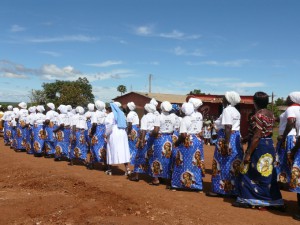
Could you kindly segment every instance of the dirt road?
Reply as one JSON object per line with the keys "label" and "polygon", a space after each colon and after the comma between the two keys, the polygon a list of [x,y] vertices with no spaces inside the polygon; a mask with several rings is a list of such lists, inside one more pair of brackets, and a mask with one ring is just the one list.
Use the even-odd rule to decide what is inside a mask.
{"label": "dirt road", "polygon": [[[1,136],[0,146],[0,224],[186,224],[287,224],[291,225],[300,223],[292,219],[292,214],[297,211],[296,194],[282,191],[283,196],[288,207],[287,212],[283,213],[275,211],[261,211],[254,209],[242,209],[231,207],[233,199],[209,198],[203,193],[180,191],[169,191],[165,185],[155,186],[148,185],[149,178],[145,177],[138,182],[131,182],[124,176],[123,166],[113,168],[115,175],[109,177],[99,168],[88,170],[83,166],[79,165],[69,166],[67,161],[56,162],[52,159],[37,158],[22,152],[15,152],[4,144]],[[204,192],[210,191],[211,165],[213,151],[213,147],[205,146],[205,151],[207,174],[204,180]]]}

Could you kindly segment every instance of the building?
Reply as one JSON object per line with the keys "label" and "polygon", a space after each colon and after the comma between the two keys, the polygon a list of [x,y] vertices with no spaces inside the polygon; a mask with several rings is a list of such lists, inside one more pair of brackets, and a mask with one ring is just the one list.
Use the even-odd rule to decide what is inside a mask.
{"label": "building", "polygon": [[[112,100],[117,101],[122,104],[123,108],[126,108],[127,103],[133,101],[136,105],[138,114],[140,118],[143,114],[144,110],[144,105],[150,102],[153,97],[159,104],[164,101],[168,101],[173,104],[177,104],[181,106],[183,102],[186,102],[192,97],[198,98],[202,100],[203,104],[198,110],[203,114],[204,118],[208,116],[214,119],[218,118],[221,113],[223,108],[222,105],[222,101],[223,95],[212,95],[208,94],[190,95],[180,95],[170,94],[153,93],[131,92],[117,97]],[[241,96],[241,102],[235,107],[240,111],[241,115],[241,132],[243,136],[247,134],[248,130],[248,119],[249,115],[253,112],[254,108],[253,100],[253,96]]]}

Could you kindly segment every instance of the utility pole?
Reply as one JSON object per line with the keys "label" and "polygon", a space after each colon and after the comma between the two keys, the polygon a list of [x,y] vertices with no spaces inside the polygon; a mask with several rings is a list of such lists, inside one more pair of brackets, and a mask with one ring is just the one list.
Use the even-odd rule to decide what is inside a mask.
{"label": "utility pole", "polygon": [[149,75],[149,93],[151,93],[151,86],[152,76],[154,75],[150,74]]}

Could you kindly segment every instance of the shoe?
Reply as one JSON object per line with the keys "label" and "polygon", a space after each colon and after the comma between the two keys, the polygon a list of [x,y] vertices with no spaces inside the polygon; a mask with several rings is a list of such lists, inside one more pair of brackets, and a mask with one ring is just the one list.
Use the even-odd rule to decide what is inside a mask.
{"label": "shoe", "polygon": [[159,186],[160,183],[158,182],[159,183],[154,183],[153,181],[148,184],[154,186]]}
{"label": "shoe", "polygon": [[112,171],[110,170],[106,170],[105,173],[106,175],[110,175],[111,176],[112,175]]}
{"label": "shoe", "polygon": [[139,182],[139,178],[133,177],[129,178],[130,181]]}
{"label": "shoe", "polygon": [[293,219],[300,221],[300,214],[298,213],[299,214],[294,214],[293,217]]}
{"label": "shoe", "polygon": [[233,205],[231,206],[242,208],[250,208],[250,205],[246,203],[235,202],[231,204]]}
{"label": "shoe", "polygon": [[207,191],[206,196],[211,197],[222,197],[222,195],[212,192],[208,192]]}
{"label": "shoe", "polygon": [[127,170],[124,175],[127,176],[131,175],[131,171],[129,170]]}

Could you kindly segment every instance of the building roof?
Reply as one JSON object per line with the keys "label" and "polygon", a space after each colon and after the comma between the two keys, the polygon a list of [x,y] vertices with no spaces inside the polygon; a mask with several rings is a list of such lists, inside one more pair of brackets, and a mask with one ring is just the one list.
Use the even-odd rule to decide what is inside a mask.
{"label": "building roof", "polygon": [[[188,95],[187,98],[188,99],[192,97],[201,99],[203,103],[204,102],[217,103],[222,103],[222,100],[224,95],[205,94],[199,94],[201,95]],[[241,100],[241,102],[239,103],[246,104],[253,104],[253,96],[240,96]]]}
{"label": "building roof", "polygon": [[150,93],[138,92],[134,92],[136,93],[144,96],[150,99],[154,98],[158,101],[161,102],[165,101],[169,101],[170,103],[174,103],[181,104],[186,101],[187,95],[180,95],[172,94],[154,93]]}

